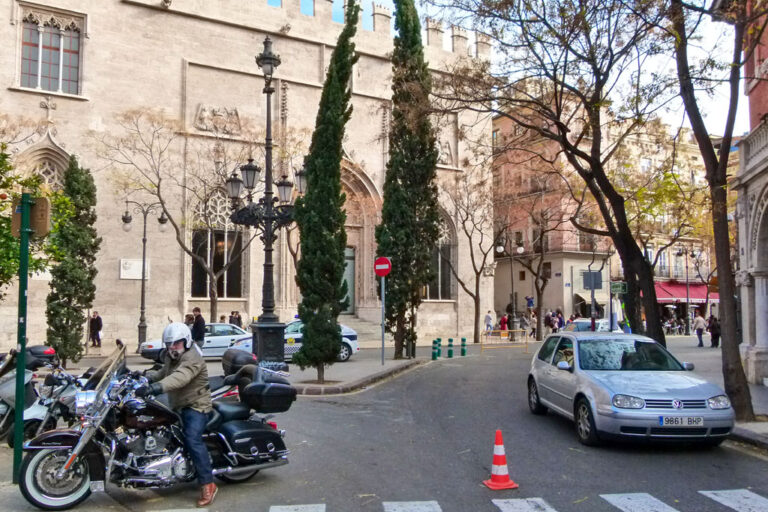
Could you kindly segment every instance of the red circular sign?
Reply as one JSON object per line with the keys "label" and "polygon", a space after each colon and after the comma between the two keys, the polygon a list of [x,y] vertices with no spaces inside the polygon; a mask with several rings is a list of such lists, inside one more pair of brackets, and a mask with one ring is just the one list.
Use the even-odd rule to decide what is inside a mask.
{"label": "red circular sign", "polygon": [[380,277],[384,277],[390,273],[392,267],[390,259],[387,257],[380,257],[375,260],[374,265],[374,270],[376,275]]}

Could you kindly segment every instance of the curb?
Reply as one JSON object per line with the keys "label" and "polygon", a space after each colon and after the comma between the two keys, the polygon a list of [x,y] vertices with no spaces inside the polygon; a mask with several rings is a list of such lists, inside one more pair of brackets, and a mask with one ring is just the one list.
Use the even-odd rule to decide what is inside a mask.
{"label": "curb", "polygon": [[757,433],[745,428],[737,426],[736,424],[728,437],[728,439],[741,442],[764,449],[768,449],[768,436]]}
{"label": "curb", "polygon": [[316,384],[292,384],[296,388],[299,395],[315,396],[343,394],[356,391],[367,387],[375,383],[396,375],[428,362],[423,360],[412,360],[392,368],[378,372],[353,382],[325,386]]}

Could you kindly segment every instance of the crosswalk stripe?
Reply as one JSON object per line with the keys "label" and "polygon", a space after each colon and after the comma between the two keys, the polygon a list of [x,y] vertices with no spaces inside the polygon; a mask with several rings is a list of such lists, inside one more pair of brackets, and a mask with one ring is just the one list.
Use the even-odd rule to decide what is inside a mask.
{"label": "crosswalk stripe", "polygon": [[739,512],[768,512],[768,499],[745,489],[739,489],[737,490],[705,491],[699,491],[699,493],[728,507]]}
{"label": "crosswalk stripe", "polygon": [[550,506],[547,502],[540,498],[525,498],[523,499],[495,499],[491,502],[502,512],[558,512]]}
{"label": "crosswalk stripe", "polygon": [[308,505],[298,505],[276,506],[271,506],[269,510],[271,512],[325,512],[326,508],[326,504],[310,504]]}
{"label": "crosswalk stripe", "polygon": [[384,512],[443,512],[437,501],[413,501],[411,502],[383,502]]}
{"label": "crosswalk stripe", "polygon": [[612,505],[618,508],[624,512],[678,512],[674,509],[661,501],[646,493],[627,493],[625,494],[601,494],[600,497],[607,501]]}

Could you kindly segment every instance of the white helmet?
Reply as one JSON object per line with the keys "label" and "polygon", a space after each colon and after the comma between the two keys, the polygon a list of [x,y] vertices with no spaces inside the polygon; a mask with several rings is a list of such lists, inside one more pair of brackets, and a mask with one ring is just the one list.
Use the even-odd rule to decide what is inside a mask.
{"label": "white helmet", "polygon": [[177,341],[183,340],[185,349],[189,349],[192,345],[192,337],[190,329],[186,324],[179,322],[173,322],[164,329],[162,336],[162,341],[167,347]]}

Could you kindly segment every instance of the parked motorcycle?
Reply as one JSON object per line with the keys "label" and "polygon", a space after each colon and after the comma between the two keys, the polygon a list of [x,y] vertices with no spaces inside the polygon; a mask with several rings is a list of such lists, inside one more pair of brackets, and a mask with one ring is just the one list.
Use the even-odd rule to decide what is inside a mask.
{"label": "parked motorcycle", "polygon": [[[14,422],[16,394],[16,361],[17,353],[14,349],[7,354],[0,357],[0,438],[7,435]],[[56,352],[52,347],[44,346],[31,346],[26,348],[25,355],[25,367],[24,404],[25,409],[33,405],[37,399],[37,394],[33,382],[34,371],[48,363],[57,362]]]}
{"label": "parked motorcycle", "polygon": [[[45,510],[62,510],[70,508],[85,500],[94,491],[103,491],[106,481],[123,487],[144,488],[166,487],[193,480],[195,473],[194,465],[184,447],[179,415],[153,397],[137,398],[134,391],[147,382],[144,377],[135,378],[125,369],[125,348],[118,348],[93,374],[100,381],[93,390],[79,391],[76,396],[76,412],[83,421],[72,429],[45,432],[25,445],[27,453],[21,466],[19,484],[23,495],[32,504]],[[219,479],[230,482],[244,482],[261,470],[287,464],[289,451],[283,441],[284,431],[278,430],[276,424],[254,413],[274,413],[288,411],[296,397],[296,390],[282,377],[252,364],[225,378],[225,383],[237,385],[241,403],[215,400],[204,438],[213,462],[213,473]]]}

